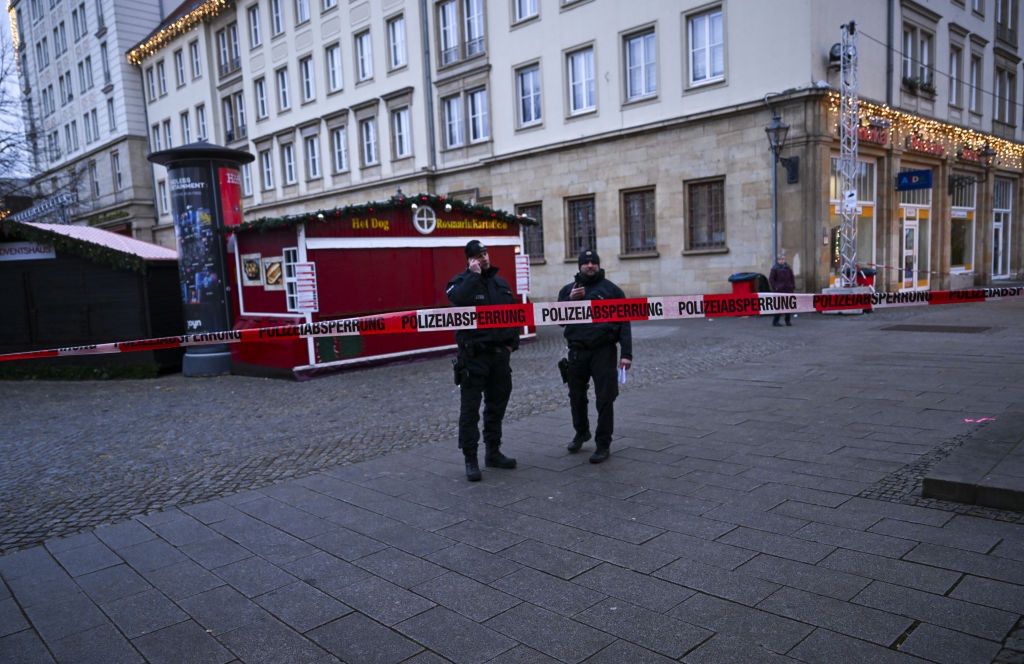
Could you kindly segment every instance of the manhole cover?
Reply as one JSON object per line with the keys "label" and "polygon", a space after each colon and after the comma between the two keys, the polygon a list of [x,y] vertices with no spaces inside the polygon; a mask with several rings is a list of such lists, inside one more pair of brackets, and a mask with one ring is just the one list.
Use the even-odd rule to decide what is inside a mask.
{"label": "manhole cover", "polygon": [[981,333],[990,330],[992,327],[978,326],[935,325],[925,325],[899,324],[880,328],[881,330],[888,331],[925,332],[950,333],[957,333],[968,334]]}

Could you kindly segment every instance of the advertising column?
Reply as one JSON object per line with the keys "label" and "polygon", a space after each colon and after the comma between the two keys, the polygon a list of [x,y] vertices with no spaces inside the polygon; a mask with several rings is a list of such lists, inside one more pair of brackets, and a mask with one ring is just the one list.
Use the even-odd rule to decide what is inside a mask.
{"label": "advertising column", "polygon": [[[249,153],[201,142],[150,154],[149,161],[167,167],[172,212],[179,258],[179,275],[186,334],[219,332],[229,330],[231,326],[225,267],[225,239],[221,230],[240,223],[241,211],[238,193],[239,167],[255,158]],[[184,376],[209,376],[230,373],[230,354],[226,344],[189,348],[184,356],[182,368]]]}

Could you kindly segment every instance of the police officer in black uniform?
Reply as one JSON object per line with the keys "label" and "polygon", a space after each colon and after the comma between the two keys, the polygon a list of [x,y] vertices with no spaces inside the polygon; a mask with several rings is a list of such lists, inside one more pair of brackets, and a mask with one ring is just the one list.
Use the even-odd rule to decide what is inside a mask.
{"label": "police officer in black uniform", "polygon": [[[502,422],[512,388],[510,356],[519,347],[519,327],[466,330],[456,331],[459,354],[456,367],[461,389],[461,404],[459,424],[459,446],[464,454],[467,480],[479,481],[482,477],[478,463],[477,452],[480,433],[478,425],[480,404],[483,396],[483,437],[486,449],[485,467],[509,469],[516,468],[516,460],[503,455],[500,450],[502,439]],[[498,269],[490,264],[487,248],[479,240],[472,240],[465,246],[465,255],[468,262],[467,270],[453,277],[447,286],[446,293],[451,304],[457,306],[499,305],[516,303],[512,290],[505,280],[497,275]]]}
{"label": "police officer in black uniform", "polygon": [[[568,344],[568,379],[570,403],[575,436],[566,448],[572,453],[578,452],[591,437],[588,414],[588,384],[592,377],[594,382],[598,419],[595,434],[596,450],[588,461],[599,464],[608,458],[614,425],[613,403],[618,394],[617,368],[629,369],[632,359],[631,327],[629,321],[618,323],[569,324],[564,327],[564,336]],[[561,288],[558,301],[616,299],[626,298],[623,292],[616,284],[605,278],[598,254],[590,249],[580,253],[578,260],[579,271],[572,282]],[[621,346],[621,360],[618,352],[616,345]]]}

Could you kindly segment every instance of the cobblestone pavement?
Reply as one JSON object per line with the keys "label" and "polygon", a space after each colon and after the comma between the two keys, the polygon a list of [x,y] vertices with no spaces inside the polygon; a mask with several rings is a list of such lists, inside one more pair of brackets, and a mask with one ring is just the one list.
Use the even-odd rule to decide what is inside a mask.
{"label": "cobblestone pavement", "polygon": [[[455,390],[444,358],[361,371],[303,383],[232,378],[111,383],[13,383],[0,386],[3,468],[0,498],[20,529],[82,529],[77,513],[117,522],[0,556],[0,661],[85,662],[467,662],[497,664],[513,662],[1023,662],[1024,527],[1006,512],[965,513],[950,504],[911,504],[917,475],[987,419],[1024,411],[1024,301],[903,309],[866,316],[799,317],[793,328],[774,329],[760,319],[637,325],[637,368],[616,405],[616,435],[611,461],[596,467],[563,449],[572,432],[553,362],[559,353],[558,335],[548,333],[514,359],[517,385],[506,433],[507,451],[520,459],[516,471],[484,469],[484,482],[466,483],[454,444]],[[929,325],[928,332],[887,330],[903,319]],[[966,322],[987,328],[983,335],[954,334]],[[194,497],[211,488],[231,494],[212,501]],[[50,495],[49,509],[31,511]]]}
{"label": "cobblestone pavement", "polygon": [[[148,380],[60,382],[56,381],[0,382],[0,455],[5,459],[0,473],[0,553],[173,505],[192,503],[303,475],[328,466],[359,461],[429,442],[456,437],[458,393],[450,378],[450,359],[441,357],[341,373],[305,382],[231,376],[192,380],[177,375]],[[798,326],[785,330],[786,336],[768,334],[767,320],[746,319],[639,324],[634,326],[636,364],[629,383],[639,387],[741,362],[801,343],[811,332]],[[559,328],[545,327],[513,357],[514,390],[506,420],[510,421],[567,406],[566,392],[554,364],[564,351]]]}

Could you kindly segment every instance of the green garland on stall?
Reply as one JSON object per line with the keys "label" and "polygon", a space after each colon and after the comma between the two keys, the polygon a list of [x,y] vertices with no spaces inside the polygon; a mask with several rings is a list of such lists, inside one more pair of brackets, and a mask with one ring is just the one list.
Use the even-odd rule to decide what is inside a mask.
{"label": "green garland on stall", "polygon": [[376,201],[330,209],[321,209],[313,212],[275,217],[262,217],[225,230],[225,232],[254,231],[264,232],[270,230],[293,227],[299,224],[307,224],[344,219],[351,217],[410,208],[414,204],[421,206],[426,205],[448,211],[466,213],[478,215],[490,219],[529,225],[536,225],[536,220],[525,216],[519,216],[485,206],[473,204],[439,195],[421,193],[407,196],[400,194],[384,201]]}
{"label": "green garland on stall", "polygon": [[0,229],[5,235],[21,240],[51,245],[60,252],[74,255],[118,269],[142,273],[146,273],[146,263],[142,258],[87,241],[15,222],[9,221],[0,223]]}

